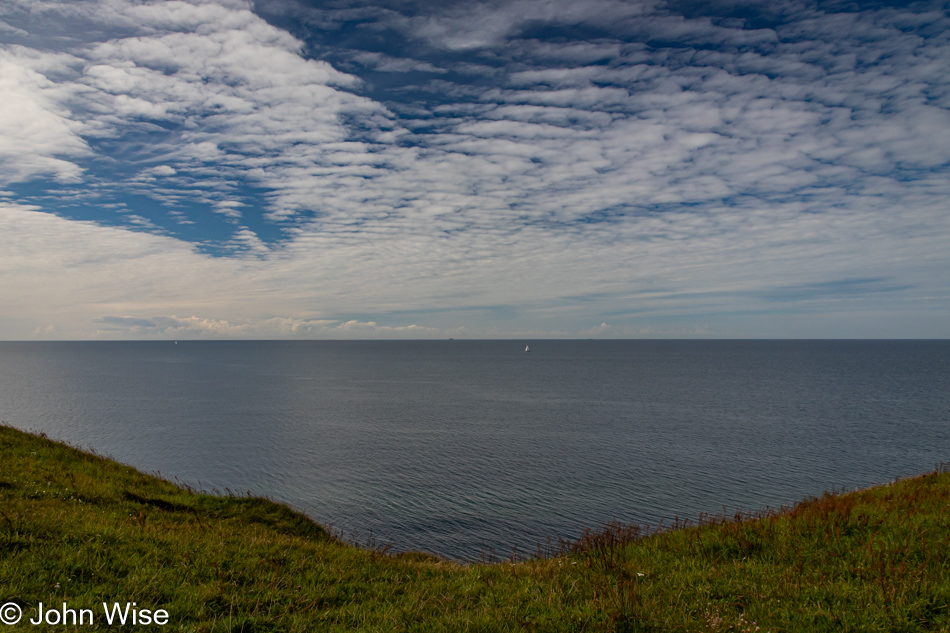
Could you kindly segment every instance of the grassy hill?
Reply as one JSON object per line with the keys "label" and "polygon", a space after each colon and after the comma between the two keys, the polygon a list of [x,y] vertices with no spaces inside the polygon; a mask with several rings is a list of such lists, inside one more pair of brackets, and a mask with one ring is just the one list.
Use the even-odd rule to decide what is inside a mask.
{"label": "grassy hill", "polygon": [[12,602],[22,607],[23,619],[6,630],[60,630],[67,627],[29,624],[39,608],[90,609],[95,623],[74,630],[108,629],[101,603],[135,602],[137,609],[166,610],[169,624],[143,626],[135,630],[230,631],[950,631],[950,473],[938,472],[848,494],[827,494],[782,511],[715,519],[644,537],[636,526],[611,525],[543,559],[487,564],[460,564],[417,553],[393,555],[341,543],[307,517],[266,499],[199,494],[115,462],[41,437],[0,425],[0,604]]}

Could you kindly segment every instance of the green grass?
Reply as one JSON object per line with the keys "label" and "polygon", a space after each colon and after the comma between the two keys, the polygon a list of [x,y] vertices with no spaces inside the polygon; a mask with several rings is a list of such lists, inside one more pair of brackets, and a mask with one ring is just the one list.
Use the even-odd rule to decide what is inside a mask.
{"label": "green grass", "polygon": [[20,625],[0,629],[30,631],[68,628],[28,624],[37,604],[94,609],[96,622],[79,630],[105,629],[101,602],[134,601],[141,608],[168,610],[170,624],[143,629],[189,631],[950,631],[950,473],[938,472],[866,490],[811,499],[783,511],[716,519],[643,537],[635,526],[612,525],[583,537],[557,555],[535,560],[464,565],[416,553],[393,555],[343,544],[305,516],[268,500],[200,494],[89,453],[7,427],[0,427],[0,604],[12,601],[24,607]]}

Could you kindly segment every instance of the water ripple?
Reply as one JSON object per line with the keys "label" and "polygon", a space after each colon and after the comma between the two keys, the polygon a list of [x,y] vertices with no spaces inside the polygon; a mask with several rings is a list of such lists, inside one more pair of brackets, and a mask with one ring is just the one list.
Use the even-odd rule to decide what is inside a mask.
{"label": "water ripple", "polygon": [[655,524],[707,512],[780,506],[827,489],[863,486],[926,470],[950,455],[950,343],[918,341],[536,341],[526,356],[523,343],[503,341],[422,342],[243,342],[117,343],[0,343],[0,420],[98,450],[135,466],[207,488],[249,490],[283,500],[341,531],[395,544],[397,550],[420,549],[469,560],[485,553],[531,552],[549,537],[572,538],[611,519]]}

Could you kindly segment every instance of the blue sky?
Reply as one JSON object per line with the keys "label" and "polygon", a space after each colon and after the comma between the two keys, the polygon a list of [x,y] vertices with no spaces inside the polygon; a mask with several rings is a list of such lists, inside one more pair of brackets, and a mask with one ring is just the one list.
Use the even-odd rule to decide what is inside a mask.
{"label": "blue sky", "polygon": [[0,339],[175,338],[950,337],[950,19],[946,2],[707,2],[522,0],[506,2],[373,2],[289,0],[190,2],[0,0]]}

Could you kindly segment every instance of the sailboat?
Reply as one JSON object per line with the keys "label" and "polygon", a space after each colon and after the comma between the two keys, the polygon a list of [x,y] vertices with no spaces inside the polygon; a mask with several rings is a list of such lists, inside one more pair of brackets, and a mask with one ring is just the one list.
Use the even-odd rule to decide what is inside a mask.
{"label": "sailboat", "polygon": [[530,352],[530,349],[528,345],[526,345],[525,350],[525,352]]}

